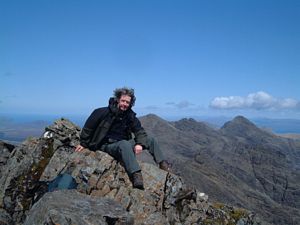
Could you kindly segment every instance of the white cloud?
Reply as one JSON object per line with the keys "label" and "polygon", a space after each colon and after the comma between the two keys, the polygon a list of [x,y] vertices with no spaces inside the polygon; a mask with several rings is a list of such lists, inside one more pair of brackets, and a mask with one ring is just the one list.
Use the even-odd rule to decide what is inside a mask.
{"label": "white cloud", "polygon": [[146,106],[145,109],[148,110],[156,110],[160,108],[157,106],[152,105],[150,106]]}
{"label": "white cloud", "polygon": [[167,102],[166,105],[175,105],[177,103],[173,102]]}
{"label": "white cloud", "polygon": [[171,102],[167,102],[166,105],[170,105],[174,106],[179,109],[182,109],[187,108],[193,105],[195,105],[186,100],[182,100],[184,101],[180,101],[179,103]]}
{"label": "white cloud", "polygon": [[280,106],[283,108],[298,108],[300,106],[300,102],[294,99],[289,98],[285,98],[287,99],[282,99],[284,100],[280,101]]}
{"label": "white cloud", "polygon": [[294,109],[299,108],[300,104],[300,102],[297,100],[289,98],[281,99],[276,98],[265,92],[261,91],[254,93],[250,93],[249,95],[245,97],[237,96],[221,97],[217,97],[212,100],[210,104],[210,107],[220,109],[246,109],[246,108],[259,110],[266,109],[273,109],[277,110],[282,109]]}

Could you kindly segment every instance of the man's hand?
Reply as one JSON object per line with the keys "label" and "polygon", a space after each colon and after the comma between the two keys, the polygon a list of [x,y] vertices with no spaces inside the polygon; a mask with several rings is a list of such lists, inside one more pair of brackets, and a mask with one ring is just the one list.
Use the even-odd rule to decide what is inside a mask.
{"label": "man's hand", "polygon": [[141,145],[137,144],[136,146],[135,144],[134,150],[135,154],[140,154],[142,152],[143,148]]}
{"label": "man's hand", "polygon": [[80,152],[85,148],[79,144],[79,145],[76,146],[75,151],[76,152]]}

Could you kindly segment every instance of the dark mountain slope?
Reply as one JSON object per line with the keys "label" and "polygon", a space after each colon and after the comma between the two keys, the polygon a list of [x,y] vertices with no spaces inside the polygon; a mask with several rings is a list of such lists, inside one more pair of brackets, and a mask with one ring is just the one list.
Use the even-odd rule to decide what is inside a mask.
{"label": "dark mountain slope", "polygon": [[[175,171],[179,172],[189,182],[210,195],[213,199],[238,205],[246,205],[249,209],[254,210],[259,213],[270,222],[276,224],[295,224],[294,221],[300,220],[300,174],[297,165],[299,166],[299,143],[289,139],[282,138],[260,129],[244,117],[239,116],[225,124],[220,130],[215,130],[207,126],[203,123],[190,119],[185,119],[171,123],[163,120],[153,115],[149,115],[141,118],[143,124],[147,131],[156,137],[170,160],[174,163]],[[293,211],[293,218],[290,218],[289,212]]]}
{"label": "dark mountain slope", "polygon": [[271,149],[270,153],[273,154],[277,151],[277,154],[283,154],[287,161],[289,162],[287,166],[290,166],[295,168],[299,168],[300,156],[298,151],[300,146],[298,140],[294,141],[290,139],[280,137],[264,130],[262,130],[257,127],[251,122],[247,119],[241,116],[238,116],[231,121],[227,122],[220,130],[223,135],[243,144],[248,145],[252,147],[256,146],[260,148],[267,149]]}
{"label": "dark mountain slope", "polygon": [[185,118],[178,121],[173,122],[174,126],[178,129],[184,131],[189,132],[189,131],[197,133],[204,133],[212,135],[218,135],[218,131],[217,133],[216,130],[210,127],[204,123],[202,122],[198,122],[195,120],[191,118],[187,119]]}
{"label": "dark mountain slope", "polygon": [[229,174],[222,167],[224,159],[220,158],[219,152],[222,152],[225,147],[230,145],[227,139],[222,137],[217,130],[211,128],[202,123],[189,119],[184,119],[177,122],[168,122],[154,115],[149,115],[144,117],[140,118],[144,126],[150,134],[155,136],[169,159],[173,162],[175,171],[180,174],[192,184],[201,190],[206,190],[212,198],[220,200],[224,202],[230,202],[240,204],[243,200],[237,201],[235,195],[236,190],[227,185],[223,185],[230,179],[234,188],[239,182],[236,178]]}

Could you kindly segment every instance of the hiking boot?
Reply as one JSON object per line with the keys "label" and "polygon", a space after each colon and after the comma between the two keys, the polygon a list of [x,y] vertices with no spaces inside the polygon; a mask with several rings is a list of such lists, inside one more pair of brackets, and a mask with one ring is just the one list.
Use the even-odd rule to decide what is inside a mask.
{"label": "hiking boot", "polygon": [[167,172],[171,172],[171,168],[169,163],[165,160],[161,161],[159,164],[159,168]]}
{"label": "hiking boot", "polygon": [[132,183],[134,188],[138,188],[139,189],[144,190],[143,181],[143,179],[141,171],[137,171],[139,172],[135,172],[132,176]]}

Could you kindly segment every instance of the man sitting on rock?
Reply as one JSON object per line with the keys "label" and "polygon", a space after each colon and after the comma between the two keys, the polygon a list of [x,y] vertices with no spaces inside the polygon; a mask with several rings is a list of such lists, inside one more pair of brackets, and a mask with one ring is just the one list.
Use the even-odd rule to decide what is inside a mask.
{"label": "man sitting on rock", "polygon": [[[99,150],[106,152],[118,160],[122,161],[127,172],[135,188],[144,189],[142,173],[136,158],[135,155],[141,153],[145,148],[149,151],[159,165],[159,168],[169,172],[169,165],[165,159],[155,139],[148,137],[145,131],[132,108],[134,105],[136,99],[133,89],[124,87],[114,90],[114,97],[110,98],[108,107],[99,108],[94,110],[85,123],[80,136],[80,144],[76,147],[75,151],[79,152],[86,148],[94,151]],[[131,137],[133,133],[134,138]]]}

